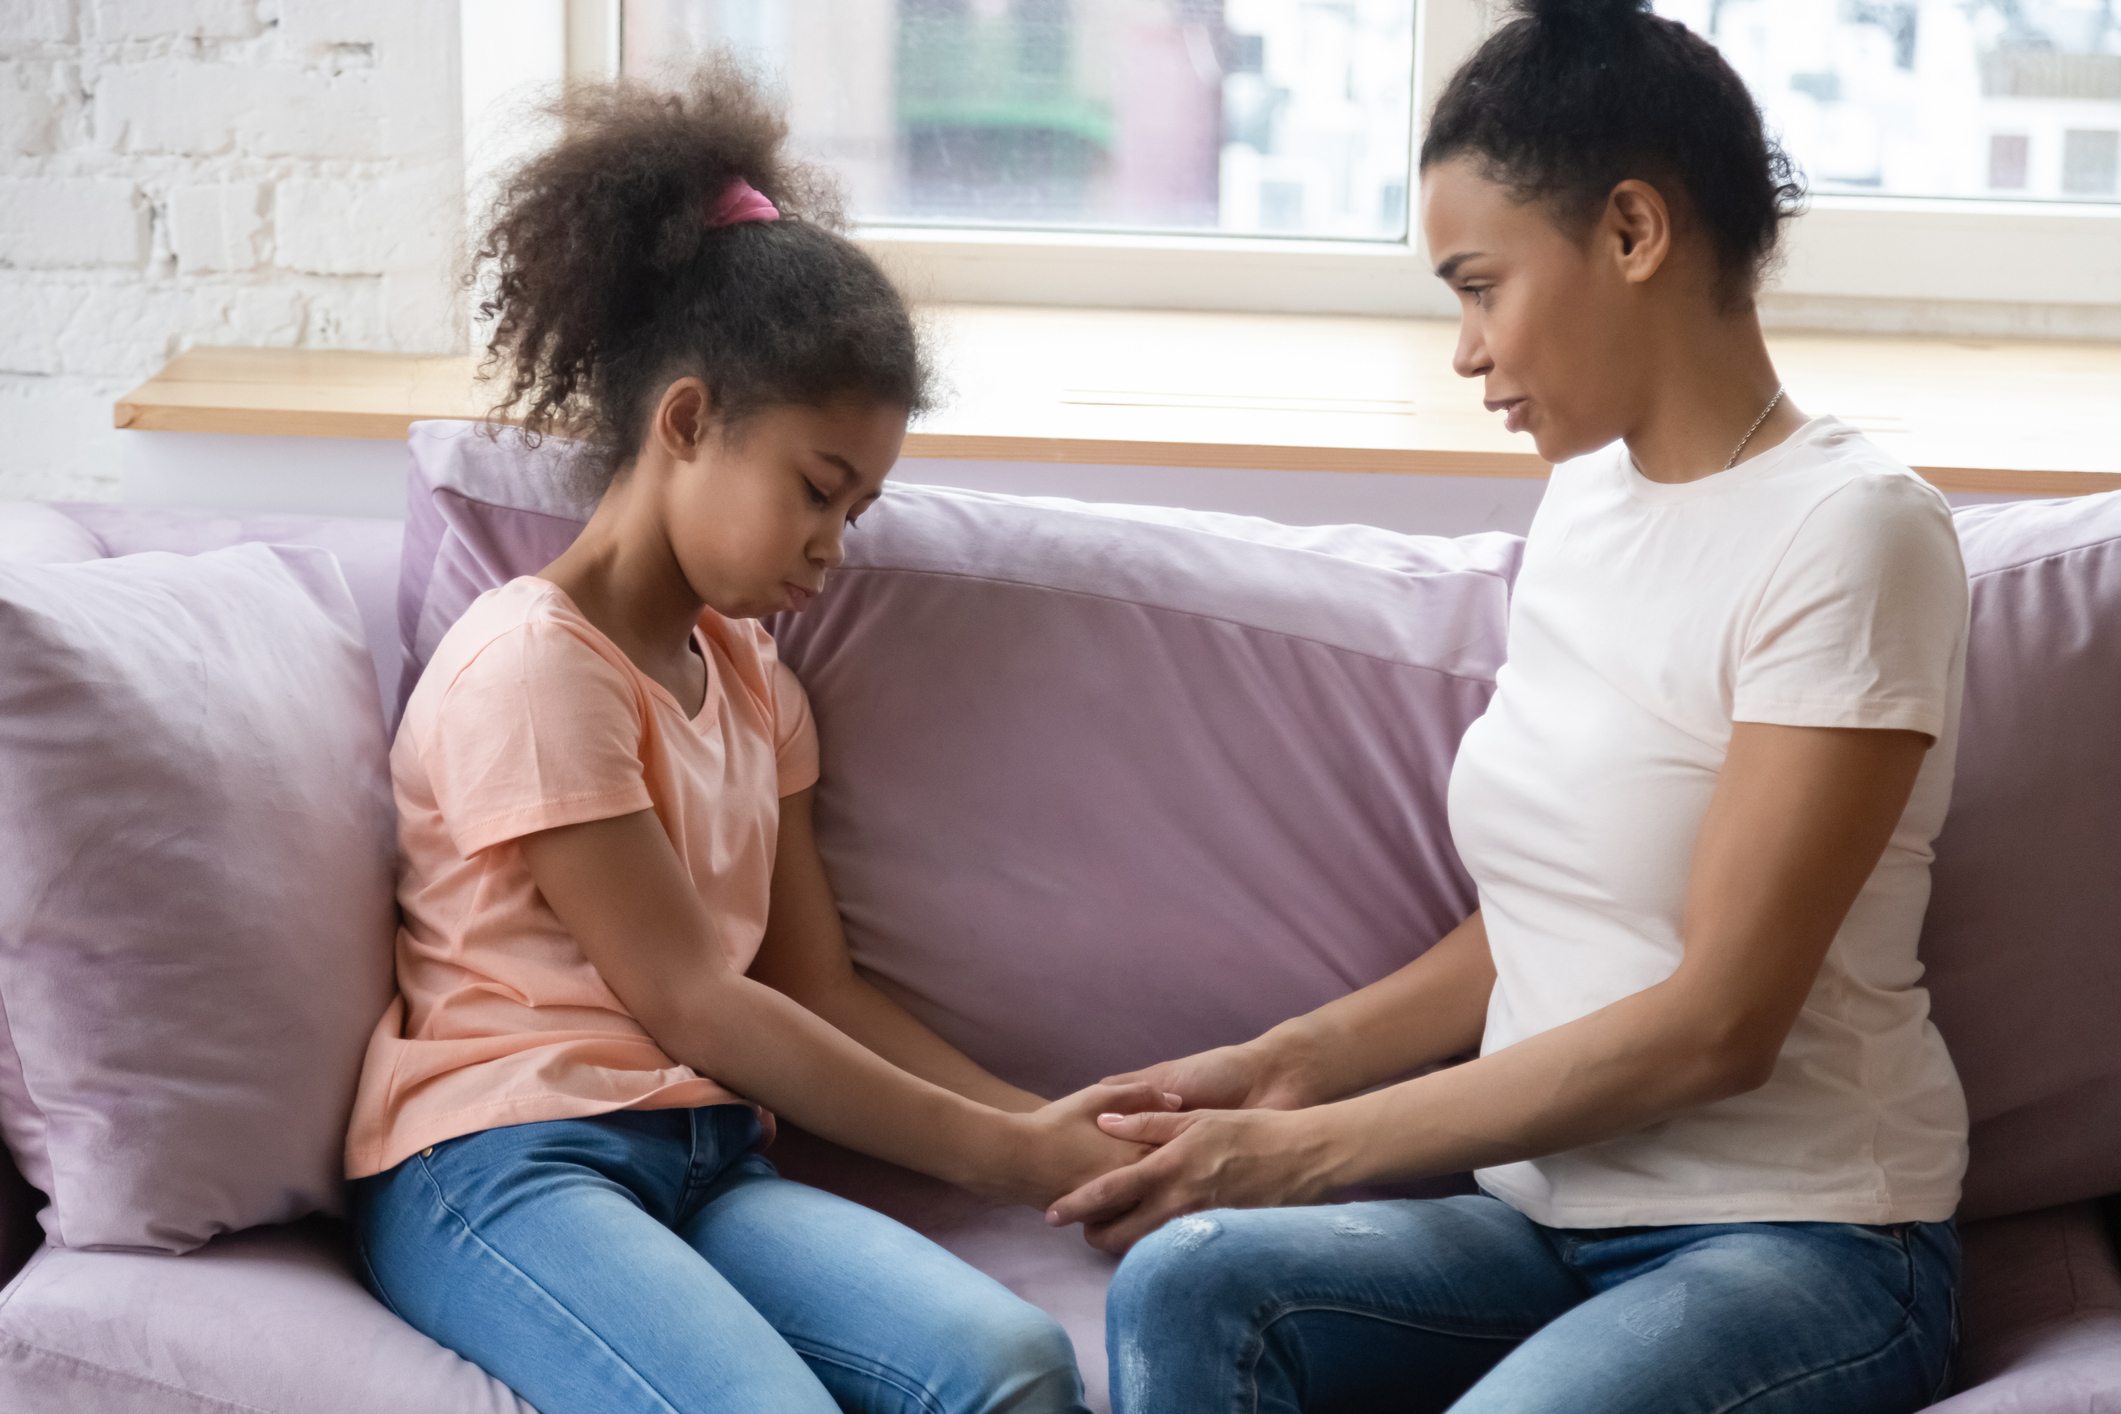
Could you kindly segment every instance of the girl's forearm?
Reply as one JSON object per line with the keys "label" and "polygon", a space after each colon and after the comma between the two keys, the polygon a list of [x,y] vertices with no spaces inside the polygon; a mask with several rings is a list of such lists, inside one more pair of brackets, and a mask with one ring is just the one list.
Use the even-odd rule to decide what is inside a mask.
{"label": "girl's forearm", "polygon": [[823,1018],[769,986],[730,972],[699,980],[691,995],[676,1000],[670,1021],[659,1028],[659,1037],[672,1057],[825,1139],[970,1188],[993,1193],[1027,1168],[1018,1133],[1006,1113],[917,1074],[909,1074]]}
{"label": "girl's forearm", "polygon": [[953,1047],[864,978],[851,972],[835,986],[800,999],[811,1011],[897,1067],[963,1097],[1005,1112],[1026,1113],[1044,1106],[1046,1099],[1000,1080]]}
{"label": "girl's forearm", "polygon": [[1406,1076],[1426,1066],[1475,1050],[1480,1042],[1495,975],[1482,916],[1476,912],[1417,959],[1375,983],[1275,1027],[1251,1044],[1266,1052],[1275,1071],[1292,1079],[1310,1104],[1323,1104]]}

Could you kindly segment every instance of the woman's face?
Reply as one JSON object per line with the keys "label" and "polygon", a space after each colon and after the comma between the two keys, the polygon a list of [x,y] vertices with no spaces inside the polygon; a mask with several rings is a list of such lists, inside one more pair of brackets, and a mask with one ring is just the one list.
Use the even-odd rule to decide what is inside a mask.
{"label": "woman's face", "polygon": [[1436,163],[1422,174],[1423,227],[1438,273],[1459,296],[1462,329],[1452,365],[1461,376],[1483,378],[1485,406],[1504,413],[1508,431],[1529,431],[1542,458],[1556,463],[1594,450],[1625,434],[1642,358],[1630,359],[1630,327],[1638,317],[1639,280],[1628,279],[1624,237],[1611,220],[1600,220],[1582,240],[1563,232],[1541,201],[1518,203],[1470,157]]}
{"label": "woman's face", "polygon": [[683,575],[703,602],[727,618],[756,618],[809,605],[844,556],[843,535],[880,494],[884,480],[898,458],[908,414],[897,406],[850,394],[822,406],[780,405],[764,408],[726,429],[715,427],[696,444],[694,463],[671,478],[665,524]]}

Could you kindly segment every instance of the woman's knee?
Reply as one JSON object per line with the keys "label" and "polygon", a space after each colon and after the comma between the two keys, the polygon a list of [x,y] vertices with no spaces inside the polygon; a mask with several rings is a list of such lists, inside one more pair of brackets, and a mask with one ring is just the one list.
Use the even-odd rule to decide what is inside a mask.
{"label": "woman's knee", "polygon": [[1292,1214],[1303,1210],[1215,1210],[1177,1218],[1140,1241],[1125,1257],[1113,1281],[1108,1301],[1136,1310],[1156,1310],[1175,1297],[1196,1308],[1251,1300],[1263,1273],[1262,1263],[1269,1263]]}

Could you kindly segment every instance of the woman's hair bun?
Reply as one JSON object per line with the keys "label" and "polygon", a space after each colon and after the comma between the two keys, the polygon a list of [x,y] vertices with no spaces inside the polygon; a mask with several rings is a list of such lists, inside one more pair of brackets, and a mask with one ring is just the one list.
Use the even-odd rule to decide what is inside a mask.
{"label": "woman's hair bun", "polygon": [[1550,25],[1561,24],[1584,26],[1603,24],[1618,25],[1651,10],[1651,0],[1520,0],[1516,8],[1523,14],[1541,23]]}

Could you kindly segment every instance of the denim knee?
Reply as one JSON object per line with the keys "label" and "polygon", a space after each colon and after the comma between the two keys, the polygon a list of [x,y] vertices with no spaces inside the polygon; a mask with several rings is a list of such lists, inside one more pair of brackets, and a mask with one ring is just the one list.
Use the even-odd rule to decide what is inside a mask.
{"label": "denim knee", "polygon": [[1173,1302],[1196,1311],[1221,1309],[1233,1300],[1248,1304],[1255,1299],[1261,1273],[1251,1251],[1253,1245],[1231,1229],[1260,1214],[1233,1210],[1217,1210],[1178,1217],[1139,1242],[1127,1254],[1113,1280],[1108,1297],[1108,1310],[1143,1314],[1170,1309]]}
{"label": "denim knee", "polygon": [[984,1309],[962,1309],[942,1317],[934,1347],[945,1361],[962,1366],[954,1375],[946,1368],[937,1371],[937,1385],[958,1394],[951,1407],[970,1411],[1007,1410],[1011,1414],[1061,1414],[1081,1408],[1081,1386],[1073,1343],[1063,1328],[1043,1311],[1018,1299],[984,1305]]}

